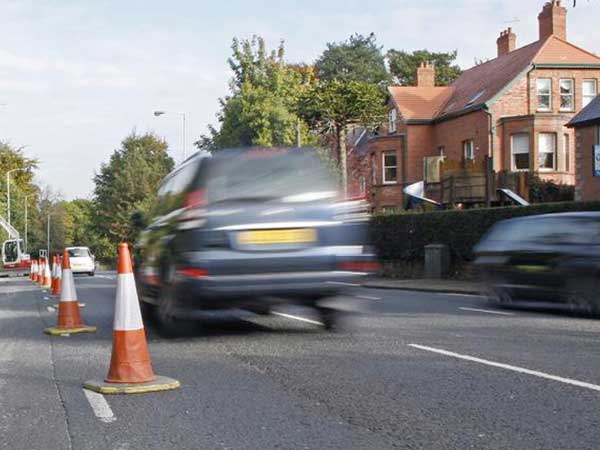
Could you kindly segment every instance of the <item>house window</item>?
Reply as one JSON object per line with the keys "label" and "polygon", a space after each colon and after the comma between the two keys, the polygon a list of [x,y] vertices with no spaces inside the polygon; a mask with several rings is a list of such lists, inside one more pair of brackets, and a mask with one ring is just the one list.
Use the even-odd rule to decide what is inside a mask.
{"label": "house window", "polygon": [[574,111],[575,107],[574,81],[573,79],[572,79],[560,79],[560,111]]}
{"label": "house window", "polygon": [[538,136],[538,154],[539,170],[555,170],[556,152],[556,134],[552,133],[540,133]]}
{"label": "house window", "polygon": [[583,91],[582,102],[582,107],[586,106],[596,97],[597,93],[597,80],[593,79],[588,80],[583,80],[583,86],[582,93]]}
{"label": "house window", "polygon": [[545,78],[541,78],[536,81],[537,89],[538,111],[550,111],[552,106],[552,80]]}
{"label": "house window", "polygon": [[530,167],[530,149],[529,134],[525,133],[511,135],[511,147],[512,169],[514,171],[527,171]]}
{"label": "house window", "polygon": [[388,127],[388,131],[391,133],[395,133],[397,130],[397,112],[396,108],[394,108],[389,111],[388,118],[389,122]]}
{"label": "house window", "polygon": [[361,196],[366,194],[366,177],[364,176],[360,176],[359,179],[359,191]]}
{"label": "house window", "polygon": [[468,140],[463,142],[463,151],[464,159],[467,160],[473,160],[475,159],[475,155],[474,144],[473,140]]}
{"label": "house window", "polygon": [[563,152],[565,156],[565,169],[568,173],[570,170],[571,159],[570,148],[570,135],[565,133],[563,136]]}
{"label": "house window", "polygon": [[383,164],[383,184],[395,184],[397,181],[397,156],[395,151],[389,151],[387,152],[383,152],[382,156]]}

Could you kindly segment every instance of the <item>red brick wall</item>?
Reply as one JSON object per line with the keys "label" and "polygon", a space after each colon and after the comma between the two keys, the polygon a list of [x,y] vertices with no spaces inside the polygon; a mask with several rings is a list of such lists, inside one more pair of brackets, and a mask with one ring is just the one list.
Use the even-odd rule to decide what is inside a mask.
{"label": "red brick wall", "polygon": [[600,177],[593,177],[593,152],[592,150],[594,145],[600,144],[599,133],[600,124],[576,129],[577,141],[577,163],[576,200],[582,200],[586,201],[593,200],[600,200]]}
{"label": "red brick wall", "polygon": [[434,132],[433,147],[436,151],[430,155],[438,155],[438,147],[443,146],[447,158],[451,160],[463,161],[463,142],[467,140],[473,140],[475,148],[475,160],[482,160],[488,154],[489,136],[488,116],[481,110],[439,123],[435,127]]}

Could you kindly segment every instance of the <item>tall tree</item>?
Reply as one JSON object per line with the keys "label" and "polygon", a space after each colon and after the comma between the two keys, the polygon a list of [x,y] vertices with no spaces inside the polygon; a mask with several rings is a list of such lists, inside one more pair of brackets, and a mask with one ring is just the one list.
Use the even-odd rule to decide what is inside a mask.
{"label": "tall tree", "polygon": [[94,180],[95,184],[94,195],[95,216],[94,221],[101,237],[106,238],[112,245],[112,251],[116,252],[118,241],[134,241],[136,229],[132,222],[134,214],[148,214],[153,203],[161,180],[173,169],[174,164],[172,159],[167,153],[168,146],[165,141],[150,133],[138,135],[134,132],[122,141],[121,148],[114,151],[108,163],[102,165],[99,173],[95,175]]}
{"label": "tall tree", "polygon": [[390,82],[390,76],[386,68],[384,55],[382,51],[382,47],[377,44],[375,33],[367,36],[356,34],[352,35],[348,40],[341,42],[328,43],[327,47],[315,64],[317,75],[320,80],[327,81],[337,80],[342,81],[360,81],[375,84],[383,84]]}
{"label": "tall tree", "polygon": [[457,51],[445,53],[441,52],[431,52],[427,50],[417,50],[413,52],[409,52],[391,49],[387,53],[390,70],[396,83],[407,86],[411,86],[416,84],[416,76],[417,68],[424,62],[429,62],[435,64],[436,74],[436,84],[439,86],[445,86],[450,84],[461,75],[462,71],[460,67],[454,63],[457,56]]}
{"label": "tall tree", "polygon": [[231,94],[220,100],[221,109],[217,115],[220,127],[209,126],[209,134],[202,136],[196,144],[199,148],[211,150],[223,148],[257,145],[269,147],[276,146],[293,146],[296,142],[299,132],[304,143],[310,138],[307,125],[299,123],[295,110],[299,95],[314,79],[313,69],[308,66],[286,64],[284,58],[285,50],[282,42],[276,50],[268,52],[264,40],[258,36],[248,40],[234,39],[232,47],[233,54],[229,61],[233,76],[230,85]]}
{"label": "tall tree", "polygon": [[381,89],[376,85],[360,81],[346,81],[334,80],[319,83],[303,94],[299,102],[299,113],[316,132],[323,134],[333,134],[335,138],[335,144],[336,156],[339,162],[342,179],[342,184],[345,190],[347,183],[346,150],[346,136],[348,128],[353,125],[361,125],[371,129],[377,128],[383,121],[385,117],[385,97]]}

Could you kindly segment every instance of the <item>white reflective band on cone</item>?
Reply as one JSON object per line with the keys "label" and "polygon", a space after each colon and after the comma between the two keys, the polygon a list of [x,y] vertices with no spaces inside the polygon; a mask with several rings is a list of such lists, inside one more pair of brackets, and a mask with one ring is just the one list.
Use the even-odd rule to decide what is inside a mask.
{"label": "white reflective band on cone", "polygon": [[56,277],[57,278],[61,279],[62,277],[62,270],[61,265],[58,264],[57,266]]}
{"label": "white reflective band on cone", "polygon": [[77,301],[77,296],[72,273],[71,269],[65,269],[63,273],[63,277],[61,289],[61,293],[60,302],[73,302]]}
{"label": "white reflective band on cone", "polygon": [[113,330],[128,331],[143,329],[144,327],[141,314],[134,276],[131,272],[124,274],[118,274],[117,279],[117,288],[114,317]]}

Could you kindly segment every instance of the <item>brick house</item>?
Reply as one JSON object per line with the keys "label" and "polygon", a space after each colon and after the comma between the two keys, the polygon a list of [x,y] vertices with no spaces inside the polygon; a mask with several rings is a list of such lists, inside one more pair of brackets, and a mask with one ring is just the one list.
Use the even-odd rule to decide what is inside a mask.
{"label": "brick house", "polygon": [[417,69],[417,86],[390,86],[389,119],[376,135],[368,137],[368,157],[371,174],[368,189],[373,209],[377,211],[403,206],[406,199],[402,189],[423,179],[424,157],[441,156],[453,161],[480,163],[489,157],[494,171],[535,171],[543,178],[574,185],[575,175],[573,130],[565,126],[576,113],[596,96],[600,82],[600,57],[567,42],[567,11],[558,0],[554,0],[545,4],[539,16],[539,40],[520,48],[516,46],[516,36],[510,28],[502,32],[497,40],[498,56],[466,71],[448,87],[435,87],[435,67],[425,64]]}
{"label": "brick house", "polygon": [[597,96],[594,100],[572,119],[568,126],[575,129],[576,143],[576,181],[575,194],[576,200],[590,201],[591,200],[600,200],[600,96]]}

